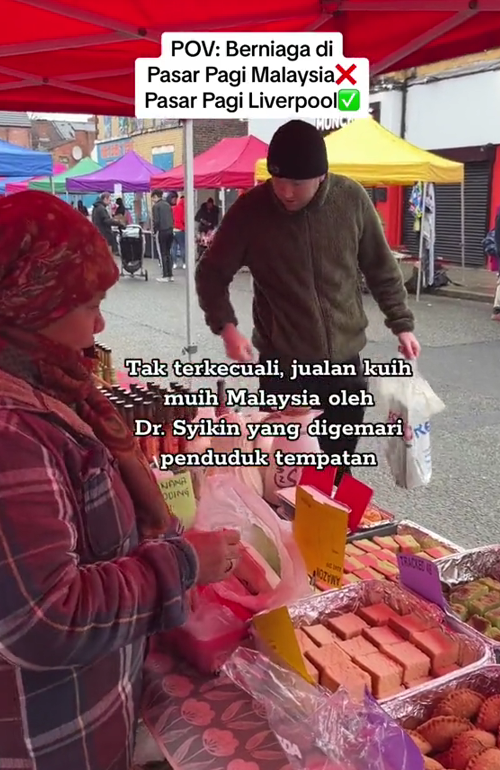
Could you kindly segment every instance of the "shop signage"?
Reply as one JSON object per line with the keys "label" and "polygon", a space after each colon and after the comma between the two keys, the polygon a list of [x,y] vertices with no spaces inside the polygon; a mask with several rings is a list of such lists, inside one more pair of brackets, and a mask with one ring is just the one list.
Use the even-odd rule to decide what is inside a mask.
{"label": "shop signage", "polygon": [[120,158],[133,149],[133,141],[128,138],[123,139],[108,141],[96,144],[97,152],[97,162],[101,165],[106,165]]}
{"label": "shop signage", "polygon": [[[342,128],[354,120],[356,119],[352,117],[340,117],[336,118],[320,118],[315,120],[315,127],[324,135],[326,135]],[[370,105],[370,115],[378,122],[380,122],[380,116],[381,106],[380,102],[375,102]]]}

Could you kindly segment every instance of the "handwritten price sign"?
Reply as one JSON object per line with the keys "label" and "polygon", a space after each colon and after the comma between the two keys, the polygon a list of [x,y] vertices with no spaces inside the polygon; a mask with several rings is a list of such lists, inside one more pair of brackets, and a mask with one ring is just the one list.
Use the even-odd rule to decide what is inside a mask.
{"label": "handwritten price sign", "polygon": [[401,584],[426,600],[436,604],[445,610],[446,604],[442,589],[438,568],[435,563],[425,558],[409,554],[398,554],[397,558],[400,574],[400,580]]}

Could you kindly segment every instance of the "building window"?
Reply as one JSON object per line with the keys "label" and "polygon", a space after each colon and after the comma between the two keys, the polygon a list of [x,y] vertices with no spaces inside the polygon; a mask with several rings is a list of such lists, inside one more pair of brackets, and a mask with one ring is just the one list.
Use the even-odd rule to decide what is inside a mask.
{"label": "building window", "polygon": [[119,117],[118,122],[118,131],[119,137],[124,137],[128,136],[129,132],[129,121],[128,117]]}
{"label": "building window", "polygon": [[158,147],[152,148],[152,161],[153,165],[162,170],[167,171],[173,168],[174,160],[174,145],[167,145]]}
{"label": "building window", "polygon": [[110,116],[107,116],[103,117],[103,130],[104,136],[102,138],[107,139],[111,138],[112,132],[112,119]]}

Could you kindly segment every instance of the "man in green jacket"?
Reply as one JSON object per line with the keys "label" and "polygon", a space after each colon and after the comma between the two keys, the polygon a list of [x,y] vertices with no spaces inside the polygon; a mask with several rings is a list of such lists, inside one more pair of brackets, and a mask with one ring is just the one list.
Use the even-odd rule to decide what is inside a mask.
{"label": "man in green jacket", "polygon": [[[261,361],[277,358],[286,374],[293,360],[310,363],[327,361],[355,365],[358,376],[343,377],[261,378],[260,387],[267,393],[300,393],[303,388],[320,396],[324,410],[323,416],[330,423],[345,425],[362,423],[364,415],[364,405],[331,406],[329,399],[342,391],[355,395],[366,387],[360,355],[366,343],[367,318],[363,308],[359,271],[364,275],[369,289],[386,318],[386,324],[398,339],[400,352],[407,358],[417,358],[421,349],[413,333],[414,323],[399,267],[386,241],[378,215],[363,187],[349,178],[329,173],[326,147],[322,136],[312,124],[295,120],[282,125],[275,133],[268,148],[267,166],[272,179],[240,196],[226,214],[210,248],[198,265],[196,279],[199,302],[212,333],[222,336],[228,358],[241,362],[253,360],[252,344],[238,331],[238,321],[229,297],[229,286],[240,268],[247,265],[253,278],[253,342]],[[354,452],[358,439],[345,436],[338,440],[320,439],[322,451],[329,453]]]}

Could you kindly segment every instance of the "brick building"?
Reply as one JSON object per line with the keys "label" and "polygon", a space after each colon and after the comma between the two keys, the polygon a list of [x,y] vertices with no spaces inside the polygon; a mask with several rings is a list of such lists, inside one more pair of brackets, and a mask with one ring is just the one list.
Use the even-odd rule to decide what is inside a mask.
{"label": "brick building", "polygon": [[[181,121],[175,120],[140,120],[133,118],[124,118],[101,116],[97,118],[97,163],[106,164],[117,159],[132,149],[154,165],[164,170],[168,170],[182,163],[183,159],[183,134]],[[248,132],[248,122],[235,119],[227,120],[194,120],[193,125],[193,142],[195,155],[205,151],[222,139],[228,137],[246,136]]]}
{"label": "brick building", "polygon": [[94,119],[87,122],[76,122],[56,121],[44,119],[36,119],[32,121],[32,149],[50,152],[54,162],[63,164],[70,168],[76,165],[82,158],[90,156],[94,147],[96,132],[96,127]]}
{"label": "brick building", "polygon": [[0,112],[0,139],[28,149],[32,149],[32,145],[31,122],[26,112]]}

